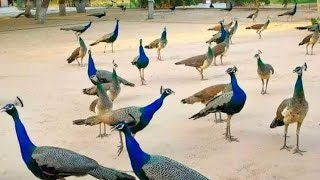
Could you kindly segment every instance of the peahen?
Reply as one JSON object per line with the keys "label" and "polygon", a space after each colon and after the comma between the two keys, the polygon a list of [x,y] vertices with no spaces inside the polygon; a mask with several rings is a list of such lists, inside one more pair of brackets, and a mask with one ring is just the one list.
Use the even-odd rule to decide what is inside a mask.
{"label": "peahen", "polygon": [[[144,129],[150,122],[152,119],[155,113],[162,107],[164,99],[168,96],[175,93],[170,89],[168,88],[164,89],[161,87],[160,91],[161,95],[160,97],[150,104],[144,107],[134,106],[127,107],[115,110],[113,110],[105,114],[97,116],[93,116],[86,119],[81,119],[73,121],[73,124],[78,125],[89,125],[91,126],[103,123],[107,124],[111,126],[116,124],[119,120],[124,120],[128,123],[131,119],[129,115],[129,113],[133,115],[137,121],[131,128],[132,133],[135,134],[140,131]],[[121,133],[120,134],[120,147],[118,151],[118,155],[120,155],[123,149],[123,143]]]}
{"label": "peahen", "polygon": [[218,22],[220,23],[220,31],[212,36],[207,42],[206,40],[206,43],[211,44],[212,42],[216,42],[214,43],[218,44],[224,41],[226,37],[227,32],[223,24],[223,21]]}
{"label": "peahen", "polygon": [[105,54],[106,50],[106,47],[108,43],[111,43],[112,51],[113,54],[113,43],[117,40],[118,36],[119,28],[119,21],[120,20],[116,19],[116,24],[115,28],[113,32],[105,35],[95,41],[94,43],[90,44],[90,46],[93,46],[100,43],[101,42],[107,43],[105,45],[104,52]]}
{"label": "peahen", "polygon": [[[113,102],[112,101],[109,97],[107,93],[103,87],[101,82],[99,80],[96,75],[96,71],[94,61],[90,53],[88,61],[88,68],[87,72],[88,76],[93,84],[95,84],[98,92],[98,99],[94,100],[90,105],[89,107],[90,111],[92,111],[96,113],[96,115],[101,115],[106,113],[112,110],[113,106]],[[104,134],[101,133],[101,122],[99,126],[100,131],[99,135],[96,137],[102,137],[100,138],[107,136],[105,124],[104,125]]]}
{"label": "peahen", "polygon": [[257,31],[255,32],[259,35],[259,39],[261,39],[262,35],[261,37],[262,30],[263,31],[269,26],[270,22],[270,15],[269,17],[268,15],[267,20],[264,24],[255,24],[251,26],[244,28],[247,29],[252,29]]}
{"label": "peahen", "polygon": [[226,138],[230,140],[230,142],[235,141],[237,141],[237,139],[232,137],[231,134],[230,122],[233,115],[238,113],[241,111],[245,104],[246,100],[246,95],[244,91],[239,87],[235,74],[238,68],[234,67],[232,68],[228,68],[226,72],[230,75],[231,79],[231,81],[232,91],[223,94],[212,99],[207,103],[205,108],[203,109],[198,113],[190,117],[190,119],[197,119],[206,116],[211,113],[222,112],[227,114],[227,120],[226,135],[225,133]]}
{"label": "peahen", "polygon": [[196,56],[191,57],[181,61],[175,63],[175,65],[183,65],[192,67],[196,68],[197,72],[198,70],[201,76],[201,80],[205,80],[203,74],[203,70],[209,67],[213,60],[213,55],[214,57],[212,50],[210,46],[209,46],[206,54],[204,54]]}
{"label": "peahen", "polygon": [[142,85],[146,85],[146,81],[144,77],[144,69],[148,66],[149,62],[149,58],[146,55],[142,45],[142,39],[140,39],[139,51],[139,55],[135,57],[131,63],[132,65],[136,66],[139,70],[141,82]]}
{"label": "peahen", "polygon": [[[116,68],[119,66],[113,61],[113,67],[112,78],[112,82],[110,83],[105,83],[101,84],[104,90],[106,90],[109,97],[113,102],[116,98],[117,98],[120,93],[121,89],[120,82],[117,75],[116,70]],[[84,89],[83,88],[83,93],[89,95],[98,95],[98,90],[96,86],[92,86],[92,87]]]}
{"label": "peahen", "polygon": [[74,31],[77,38],[77,40],[79,36],[84,32],[91,26],[92,22],[90,21],[88,24],[79,26],[74,26],[66,28],[60,28],[60,30],[68,31],[72,30],[70,31]]}
{"label": "peahen", "polygon": [[139,144],[135,139],[130,130],[130,127],[123,121],[119,121],[121,122],[116,123],[113,128],[118,130],[120,133],[124,133],[125,137],[126,145],[132,168],[137,177],[141,180],[209,180],[208,178],[196,171],[170,158],[158,155],[151,155],[144,152],[141,148]]}
{"label": "peahen", "polygon": [[99,12],[87,15],[89,16],[93,16],[99,18],[106,16],[106,12],[104,11],[103,13]]}
{"label": "peahen", "polygon": [[226,32],[226,37],[225,37],[223,42],[218,44],[212,48],[212,50],[214,57],[214,65],[216,65],[216,57],[220,56],[220,61],[222,65],[222,59],[224,55],[228,52],[230,44],[230,37],[229,32]]}
{"label": "peahen", "polygon": [[299,139],[300,129],[303,122],[307,114],[308,110],[308,103],[305,98],[304,90],[303,86],[302,77],[303,71],[307,71],[307,64],[305,63],[304,65],[296,67],[293,71],[293,72],[298,74],[298,78],[297,78],[294,90],[293,98],[289,98],[282,101],[277,110],[276,115],[270,126],[270,128],[275,128],[278,126],[285,126],[284,133],[284,144],[281,150],[284,149],[290,150],[292,148],[288,146],[287,146],[286,142],[287,138],[287,134],[288,126],[293,123],[297,123],[296,136],[297,139],[296,148],[293,153],[298,153],[302,155],[302,153],[306,151],[304,151],[300,150],[299,145]]}
{"label": "peahen", "polygon": [[[270,77],[270,76],[274,74],[274,68],[269,64],[265,64],[262,60],[260,56],[262,53],[259,49],[257,53],[253,56],[257,59],[257,65],[258,67],[257,72],[262,82],[262,87],[261,94],[266,94],[267,92],[268,84]],[[264,84],[266,79],[266,87]]]}
{"label": "peahen", "polygon": [[13,118],[15,126],[17,136],[20,147],[22,158],[25,163],[27,167],[37,178],[45,180],[62,180],[70,176],[74,176],[78,177],[87,175],[91,175],[97,179],[106,180],[132,180],[136,179],[132,176],[119,171],[102,166],[92,159],[85,156],[69,150],[61,148],[46,146],[39,146],[34,145],[30,139],[24,126],[19,116],[18,112],[16,108],[13,104],[8,104],[1,109],[0,108],[0,112],[6,112]]}
{"label": "peahen", "polygon": [[166,27],[164,27],[164,29],[161,35],[161,37],[153,41],[148,45],[145,46],[146,49],[152,49],[157,48],[158,58],[158,60],[162,60],[161,55],[161,49],[165,48],[168,42],[167,37]]}
{"label": "peahen", "polygon": [[[79,41],[80,47],[79,47],[75,49],[67,60],[67,61],[69,64],[73,62],[75,60],[77,60],[79,66],[83,66],[83,59],[87,52],[87,47],[84,42],[82,38],[80,37],[79,36]],[[80,58],[81,60],[81,64],[78,59]]]}
{"label": "peahen", "polygon": [[[228,84],[221,84],[213,85],[202,90],[188,97],[181,100],[181,103],[186,104],[192,104],[200,102],[205,105],[212,99],[216,97],[222,95],[220,94],[226,93],[232,91],[232,88],[230,83]],[[217,116],[215,112],[215,121],[216,123],[220,122],[224,122],[223,121],[221,117],[221,112],[219,112],[219,116],[220,118],[218,121]]]}
{"label": "peahen", "polygon": [[[208,28],[208,31],[221,31],[221,25],[219,21],[219,24],[211,28]],[[226,24],[224,24],[224,20],[220,21],[223,23],[223,27],[226,29],[229,29],[233,23],[233,19],[230,23]]]}
{"label": "peahen", "polygon": [[[105,70],[100,70],[95,68],[95,66],[91,67],[92,70],[93,68],[97,77],[101,83],[111,83],[113,78],[112,77],[113,72],[112,72]],[[123,78],[119,76],[117,76],[120,83],[122,83],[124,85],[134,87],[135,85],[135,84],[130,82]],[[92,58],[91,51],[92,50],[88,50],[89,58]],[[89,69],[89,64],[88,67]]]}
{"label": "peahen", "polygon": [[287,18],[287,22],[291,16],[291,22],[293,17],[296,13],[297,11],[297,4],[296,2],[293,9],[279,15],[277,16],[289,16]]}
{"label": "peahen", "polygon": [[309,54],[308,50],[308,46],[311,45],[311,55],[313,55],[313,48],[314,46],[319,40],[320,39],[319,28],[320,25],[318,23],[316,26],[315,32],[305,37],[299,44],[299,46],[302,45],[306,44],[306,52],[307,56]]}
{"label": "peahen", "polygon": [[249,19],[252,19],[254,23],[255,22],[257,22],[255,20],[258,16],[259,12],[259,8],[257,8],[257,10],[253,13],[246,17]]}

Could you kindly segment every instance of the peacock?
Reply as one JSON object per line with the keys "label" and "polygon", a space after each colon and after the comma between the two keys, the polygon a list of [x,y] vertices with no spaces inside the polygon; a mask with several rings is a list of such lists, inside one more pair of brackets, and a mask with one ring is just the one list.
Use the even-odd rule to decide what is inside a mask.
{"label": "peacock", "polygon": [[228,1],[228,3],[226,3],[226,8],[220,10],[224,11],[228,11],[227,15],[229,15],[233,8],[233,5],[231,1]]}
{"label": "peacock", "polygon": [[206,43],[211,44],[212,42],[216,42],[214,43],[218,44],[224,41],[226,37],[227,31],[226,32],[225,28],[223,24],[223,21],[218,22],[220,23],[220,31],[212,36],[207,42],[206,40]]}
{"label": "peacock", "polygon": [[113,128],[118,130],[120,133],[124,133],[125,137],[126,145],[132,168],[137,177],[141,180],[209,180],[208,178],[196,171],[170,158],[158,155],[151,155],[144,152],[141,148],[139,144],[135,139],[131,132],[128,123],[127,125],[124,121],[120,121],[115,124]]}
{"label": "peacock", "polygon": [[[221,25],[219,21],[219,24],[213,27],[208,29],[208,31],[221,31]],[[225,29],[229,29],[233,23],[233,19],[230,23],[227,24],[224,24],[224,20],[222,20],[223,26]]]}
{"label": "peacock", "polygon": [[259,12],[259,8],[257,8],[255,12],[251,14],[246,18],[251,19],[253,20],[253,22],[257,22],[255,20],[258,16]]}
{"label": "peacock", "polygon": [[[98,79],[101,83],[111,83],[113,78],[112,77],[113,72],[112,72],[105,70],[100,70],[95,68],[95,66],[92,67],[92,68]],[[127,86],[134,87],[135,85],[136,84],[132,83],[125,79],[117,75],[118,79],[120,83]],[[91,51],[92,50],[88,50],[89,58],[92,58]],[[89,70],[89,66],[88,64],[88,68]]]}
{"label": "peacock", "polygon": [[111,43],[112,50],[112,54],[114,52],[113,49],[113,43],[117,40],[118,36],[119,26],[119,21],[120,20],[116,19],[116,24],[115,28],[113,32],[105,35],[95,41],[94,43],[90,44],[90,46],[93,46],[100,43],[101,42],[107,43],[105,45],[104,52],[105,54],[106,50],[106,47],[108,43]]}
{"label": "peacock", "polygon": [[[258,50],[258,54],[257,52],[254,56],[257,60],[257,65],[258,67],[257,72],[262,82],[262,87],[261,94],[263,95],[267,93],[268,81],[269,83],[270,76],[274,74],[274,68],[269,64],[265,64],[262,60],[260,56],[261,53],[262,55],[262,51]],[[266,86],[264,85],[265,83],[266,80]]]}
{"label": "peacock", "polygon": [[269,26],[270,22],[270,15],[269,17],[268,15],[267,20],[264,24],[255,24],[251,26],[244,28],[247,29],[252,29],[257,31],[255,32],[259,35],[259,39],[261,39],[262,35],[261,37],[262,30],[263,31]]}
{"label": "peacock", "polygon": [[206,116],[210,113],[222,112],[227,114],[227,118],[226,122],[227,122],[226,132],[225,136],[230,142],[238,140],[232,136],[231,137],[231,132],[230,123],[232,116],[240,112],[244,106],[246,101],[246,93],[239,87],[235,74],[237,70],[238,69],[234,66],[233,68],[228,68],[226,72],[230,75],[231,79],[231,81],[232,91],[223,94],[212,99],[207,103],[205,108],[203,109],[198,113],[190,117],[189,119],[197,119]]}
{"label": "peacock", "polygon": [[230,26],[229,32],[230,36],[230,41],[232,45],[233,43],[232,42],[232,38],[233,36],[236,32],[238,28],[238,18],[234,18],[234,24],[231,28]]}
{"label": "peacock", "polygon": [[319,31],[319,26],[320,26],[318,23],[315,30],[315,32],[305,37],[299,44],[299,46],[302,45],[306,44],[306,52],[307,56],[309,54],[308,50],[308,46],[311,45],[311,55],[313,55],[313,49],[314,45],[318,42],[320,38]]}
{"label": "peacock", "polygon": [[145,46],[146,49],[152,49],[157,48],[158,58],[157,56],[158,60],[162,60],[161,55],[161,49],[165,48],[168,42],[167,37],[166,27],[164,27],[164,29],[162,33],[160,38],[153,41],[148,45]]}
{"label": "peacock", "polygon": [[[96,75],[96,70],[93,58],[92,59],[91,53],[90,53],[88,61],[88,72],[87,70],[88,76],[93,84],[95,84],[98,92],[98,99],[94,100],[90,105],[89,107],[90,111],[92,111],[96,113],[96,115],[101,115],[106,113],[112,110],[113,106],[113,102],[112,101],[109,97],[107,93],[103,87],[101,82],[99,80]],[[106,126],[104,123],[104,134],[101,133],[101,124],[100,122],[99,128],[100,132],[98,136],[96,137],[104,137],[108,135],[106,132]]]}
{"label": "peacock", "polygon": [[146,85],[146,81],[144,77],[144,69],[148,66],[149,62],[149,58],[146,55],[142,45],[142,39],[140,39],[139,51],[139,55],[135,57],[131,63],[131,64],[136,66],[139,70],[141,82],[142,85]]}
{"label": "peacock", "polygon": [[[87,48],[82,38],[80,37],[79,36],[79,41],[80,47],[79,47],[75,49],[67,60],[67,61],[69,64],[73,62],[75,60],[77,60],[79,66],[83,66],[83,59],[87,52]],[[81,60],[81,64],[78,59],[80,58]]]}
{"label": "peacock", "polygon": [[226,36],[223,42],[219,44],[218,44],[212,48],[212,50],[214,57],[214,65],[218,65],[216,63],[216,57],[220,56],[220,61],[222,65],[222,59],[224,55],[228,52],[230,44],[230,37],[229,32],[226,32]]}
{"label": "peacock", "polygon": [[88,24],[79,26],[74,26],[66,28],[60,28],[60,30],[69,31],[74,31],[77,38],[77,40],[79,36],[83,33],[91,26],[92,23],[91,20]]}
{"label": "peacock", "polygon": [[183,65],[193,67],[195,67],[198,72],[199,70],[199,72],[201,76],[201,80],[205,80],[203,74],[203,70],[209,67],[213,60],[213,53],[211,47],[209,46],[206,54],[198,55],[199,56],[194,56],[190,58],[186,59],[182,61],[176,62],[175,65]]}
{"label": "peacock", "polygon": [[[81,119],[73,121],[73,124],[78,125],[89,125],[91,126],[103,123],[107,124],[111,126],[115,125],[118,121],[123,120],[127,121],[128,123],[131,119],[132,118],[128,115],[131,114],[138,120],[135,124],[130,127],[133,134],[135,134],[140,131],[144,129],[150,122],[152,119],[154,115],[162,106],[165,98],[170,95],[175,93],[169,88],[163,89],[161,86],[160,90],[161,96],[149,105],[142,107],[136,106],[132,106],[114,110],[102,115],[94,116],[85,119]],[[118,152],[118,155],[120,155],[123,149],[123,143],[121,133],[120,134],[120,144]]]}
{"label": "peacock", "polygon": [[44,180],[54,180],[63,179],[63,180],[67,177],[72,176],[81,177],[79,176],[91,175],[97,179],[104,180],[132,180],[136,179],[132,176],[116,170],[105,167],[101,165],[96,161],[90,158],[67,149],[60,148],[56,147],[46,146],[37,146],[31,141],[23,124],[19,116],[19,114],[16,108],[13,104],[6,104],[0,111],[1,112],[7,112],[13,119],[15,125],[16,133],[20,147],[22,158],[28,169],[38,178]]}
{"label": "peacock", "polygon": [[99,18],[106,16],[106,11],[102,12],[104,13],[99,12],[87,15],[89,16],[93,16]]}
{"label": "peacock", "polygon": [[[193,104],[199,102],[200,102],[205,105],[212,99],[216,97],[222,95],[220,94],[226,93],[232,91],[232,88],[230,83],[228,84],[221,84],[213,85],[202,90],[188,97],[181,100],[181,103],[186,104]],[[217,116],[215,112],[215,121],[216,123],[220,122],[224,122],[223,121],[221,117],[221,112],[219,112],[219,116],[220,118],[218,121]]]}
{"label": "peacock", "polygon": [[[116,68],[118,68],[118,66],[113,59],[113,67],[112,78],[112,82],[110,83],[105,83],[101,84],[104,90],[108,92],[107,93],[110,99],[113,101],[117,98],[121,91],[120,81],[119,80],[116,72]],[[99,95],[98,92],[98,90],[96,86],[92,86],[92,87],[84,89],[83,88],[83,93],[89,95]],[[96,103],[96,100],[95,101]]]}
{"label": "peacock", "polygon": [[287,22],[291,16],[291,22],[293,17],[296,13],[297,11],[297,4],[296,2],[293,9],[279,15],[277,16],[289,16],[287,18]]}
{"label": "peacock", "polygon": [[284,131],[284,144],[281,150],[285,149],[289,150],[292,148],[286,145],[288,126],[293,123],[297,123],[296,136],[297,139],[296,148],[293,153],[297,153],[301,155],[304,151],[300,150],[299,145],[299,139],[300,129],[303,122],[307,114],[308,110],[308,102],[306,101],[304,92],[302,76],[303,72],[307,70],[307,65],[305,62],[304,65],[296,67],[293,71],[293,72],[298,74],[298,77],[295,85],[293,97],[283,100],[279,106],[276,113],[276,116],[272,122],[270,126],[270,128],[275,128],[278,126],[285,126]]}

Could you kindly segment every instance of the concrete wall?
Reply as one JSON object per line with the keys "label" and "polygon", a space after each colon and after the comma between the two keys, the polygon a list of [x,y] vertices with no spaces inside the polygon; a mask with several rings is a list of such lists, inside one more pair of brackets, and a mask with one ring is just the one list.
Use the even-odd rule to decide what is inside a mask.
{"label": "concrete wall", "polygon": [[1,1],[0,6],[1,7],[7,7],[8,5],[8,0],[0,0]]}

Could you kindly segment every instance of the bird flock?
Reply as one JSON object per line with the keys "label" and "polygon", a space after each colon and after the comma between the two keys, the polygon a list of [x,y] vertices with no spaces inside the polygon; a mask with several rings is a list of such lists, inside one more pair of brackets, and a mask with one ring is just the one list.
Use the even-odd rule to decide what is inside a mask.
{"label": "bird flock", "polygon": [[[172,89],[160,86],[160,96],[146,106],[131,106],[113,109],[113,105],[121,93],[121,84],[132,87],[136,85],[117,75],[118,66],[115,60],[111,61],[113,65],[112,71],[96,69],[92,49],[89,50],[81,36],[91,25],[91,20],[87,25],[61,28],[62,31],[74,31],[80,45],[75,49],[67,60],[68,64],[76,60],[79,66],[84,66],[83,59],[88,53],[87,75],[93,86],[83,89],[83,94],[97,97],[90,105],[88,109],[96,114],[95,115],[71,121],[78,126],[85,125],[92,126],[99,125],[99,133],[97,137],[102,138],[107,137],[107,126],[111,127],[112,131],[116,130],[119,134],[118,156],[123,152],[125,143],[134,174],[141,180],[184,180],[188,179],[197,180],[204,180],[209,179],[200,173],[174,160],[164,156],[147,154],[141,147],[135,138],[135,134],[144,130],[151,122],[155,113],[162,107],[166,98],[175,93]],[[97,179],[110,180],[132,180],[137,178],[124,172],[101,165],[95,160],[67,149],[48,146],[36,146],[29,137],[17,110],[17,106],[24,106],[23,101],[19,97],[8,103],[0,109],[0,112],[6,112],[13,118],[22,158],[27,167],[37,178],[45,180],[65,179],[66,177],[73,176],[79,177],[89,175]],[[230,76],[230,83],[216,84],[201,90],[192,95],[181,100],[182,104],[192,104],[200,102],[204,104],[203,108],[188,118],[194,120],[215,113],[215,123],[226,122],[226,131],[224,135],[227,140],[231,142],[239,140],[231,135],[231,120],[234,115],[241,112],[247,100],[247,94],[241,87],[236,76],[238,68],[234,66],[229,68],[224,72]],[[269,128],[275,128],[279,126],[284,126],[284,143],[281,149],[292,150],[287,144],[287,131],[290,124],[297,123],[296,140],[296,147],[293,152],[302,155],[304,151],[300,149],[299,142],[300,129],[308,111],[308,103],[305,98],[302,78],[303,72],[307,70],[307,64],[303,63],[295,68],[292,72],[298,74],[292,97],[283,100],[277,109],[275,117],[271,123]],[[216,57],[220,56],[220,64],[223,64],[222,60],[232,43],[231,39],[238,29],[238,18],[233,18],[232,22],[225,24],[223,19],[218,25],[207,30],[217,31],[208,41],[208,50],[203,54],[191,57],[175,63],[175,65],[183,65],[195,68],[200,74],[201,80],[205,80],[203,71],[212,65],[217,66]],[[143,47],[143,40],[139,38],[139,53],[130,63],[139,70],[141,85],[147,85],[144,72],[147,67],[151,63],[144,49],[157,49],[157,59],[162,62],[161,51],[168,44],[167,29],[164,26],[161,36]],[[272,65],[266,63],[261,57],[263,53],[259,49],[253,56],[257,61],[257,74],[262,83],[261,95],[267,94],[269,79],[273,76],[275,71]],[[313,54],[313,47],[319,40],[319,24],[314,26],[298,27],[296,29],[309,29],[315,31],[303,39],[299,45],[306,45],[306,54],[310,54],[307,47],[311,45],[311,54]],[[105,43],[104,54],[107,44],[111,44],[111,52],[114,53],[113,45],[119,37],[119,19],[116,20],[114,31],[105,35],[89,45],[94,46],[100,43]],[[260,39],[263,31],[267,29],[270,22],[269,15],[265,24],[255,24],[245,28],[255,30]],[[280,15],[291,17],[297,12],[297,3],[293,9]],[[259,8],[247,17],[255,21],[259,13]],[[89,15],[99,18],[105,16],[106,12]],[[225,10],[229,13],[232,9],[232,2]],[[221,113],[227,114],[227,119],[222,119]],[[214,8],[211,3],[210,8]]]}

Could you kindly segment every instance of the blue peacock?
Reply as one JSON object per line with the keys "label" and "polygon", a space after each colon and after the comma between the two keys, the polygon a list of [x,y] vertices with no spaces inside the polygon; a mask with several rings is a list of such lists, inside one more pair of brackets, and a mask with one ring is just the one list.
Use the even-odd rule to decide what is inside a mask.
{"label": "blue peacock", "polygon": [[[137,177],[141,180],[201,180],[209,180],[205,176],[194,170],[170,158],[158,155],[151,155],[144,152],[141,148],[139,144],[135,139],[132,134],[128,125],[124,121],[120,121],[113,127],[123,133],[124,132],[127,149],[131,163],[132,168]],[[135,118],[132,116],[133,120]]]}
{"label": "blue peacock", "polygon": [[[80,125],[92,125],[90,126],[97,125],[103,123],[107,124],[111,126],[115,125],[118,121],[123,120],[127,122],[129,122],[133,119],[128,114],[132,114],[137,121],[135,121],[136,123],[132,125],[131,126],[130,128],[133,134],[135,134],[140,131],[144,129],[151,121],[154,115],[162,106],[165,98],[175,92],[168,88],[164,89],[161,87],[160,91],[161,95],[159,98],[150,104],[146,106],[142,107],[136,106],[132,106],[119,109],[110,111],[102,115],[94,116],[85,119],[81,119],[73,121],[73,124]],[[119,133],[120,137],[120,144],[118,152],[118,155],[120,155],[123,149],[123,144],[122,137],[121,133]]]}
{"label": "blue peacock", "polygon": [[116,24],[115,28],[113,32],[105,35],[95,41],[94,43],[90,44],[90,46],[93,46],[100,43],[101,42],[107,43],[105,44],[104,53],[106,52],[106,47],[108,43],[111,43],[112,50],[112,54],[114,52],[113,49],[113,43],[117,40],[119,31],[119,21],[120,20],[116,19]]}
{"label": "blue peacock", "polygon": [[144,49],[142,45],[142,39],[140,39],[139,51],[139,55],[134,58],[134,59],[131,63],[131,64],[136,66],[139,70],[141,80],[141,84],[144,85],[146,85],[146,81],[144,77],[144,69],[148,66],[149,62],[149,58],[146,55]]}
{"label": "blue peacock", "polygon": [[45,180],[52,180],[63,179],[70,176],[81,176],[90,175],[98,179],[109,180],[134,180],[134,177],[119,171],[101,166],[99,163],[92,159],[69,150],[56,147],[44,146],[39,146],[34,145],[30,139],[22,122],[19,116],[18,112],[16,108],[13,104],[8,104],[0,109],[0,112],[7,112],[13,118],[15,125],[16,133],[20,147],[22,157],[27,167],[37,178]]}
{"label": "blue peacock", "polygon": [[246,95],[244,91],[239,87],[235,74],[236,70],[238,69],[234,66],[233,68],[228,68],[226,72],[230,75],[231,79],[231,81],[232,91],[224,93],[222,95],[215,97],[209,101],[206,105],[206,107],[196,114],[189,118],[194,120],[205,116],[211,113],[221,112],[226,113],[228,117],[226,121],[227,122],[226,133],[226,138],[230,140],[230,142],[233,141],[237,141],[237,139],[232,137],[231,135],[230,124],[231,119],[233,115],[240,112],[244,106],[246,101]]}

